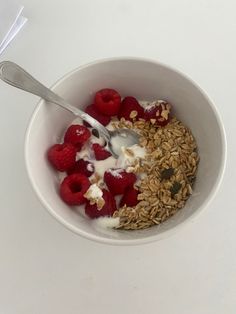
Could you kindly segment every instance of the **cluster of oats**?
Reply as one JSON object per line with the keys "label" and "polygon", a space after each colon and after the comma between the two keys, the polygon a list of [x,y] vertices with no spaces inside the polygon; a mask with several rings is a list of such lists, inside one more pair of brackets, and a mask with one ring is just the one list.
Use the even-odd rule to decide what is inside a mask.
{"label": "cluster of oats", "polygon": [[85,198],[89,201],[91,205],[95,205],[96,204],[98,209],[101,210],[105,203],[105,201],[102,196],[102,191],[97,184],[92,184],[84,195]]}
{"label": "cluster of oats", "polygon": [[173,215],[184,206],[187,200],[192,193],[192,189],[196,175],[197,167],[199,160],[196,142],[190,130],[185,126],[174,116],[165,127],[158,127],[154,121],[146,121],[142,119],[135,121],[136,112],[131,112],[133,122],[127,121],[123,118],[119,121],[114,121],[112,125],[116,128],[122,128],[122,127],[135,129],[140,135],[140,145],[146,149],[147,153],[144,159],[137,159],[133,165],[128,170],[136,173],[139,179],[136,184],[136,187],[139,191],[138,199],[139,201],[137,205],[133,207],[124,206],[118,209],[112,216],[120,218],[120,224],[117,228],[131,230],[141,229],[150,227],[154,225],[158,225]]}

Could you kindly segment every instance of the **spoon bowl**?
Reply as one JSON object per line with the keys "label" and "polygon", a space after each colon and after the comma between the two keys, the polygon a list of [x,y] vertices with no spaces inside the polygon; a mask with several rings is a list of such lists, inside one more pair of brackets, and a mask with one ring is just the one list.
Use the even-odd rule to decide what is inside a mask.
{"label": "spoon bowl", "polygon": [[138,143],[139,141],[139,135],[135,131],[128,129],[116,129],[118,130],[110,131],[109,130],[110,136],[110,142],[108,142],[108,149],[113,152],[113,156],[116,158],[118,158],[122,151],[122,147],[128,147]]}

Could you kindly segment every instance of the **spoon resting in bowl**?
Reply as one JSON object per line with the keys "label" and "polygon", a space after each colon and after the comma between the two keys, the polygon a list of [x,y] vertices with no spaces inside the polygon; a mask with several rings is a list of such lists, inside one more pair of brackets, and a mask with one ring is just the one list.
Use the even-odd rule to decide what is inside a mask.
{"label": "spoon resting in bowl", "polygon": [[116,159],[121,154],[121,147],[128,147],[138,143],[139,141],[139,135],[132,130],[123,128],[117,130],[111,131],[106,128],[99,122],[88,114],[70,104],[65,100],[53,92],[34,78],[22,68],[16,64],[12,62],[8,61],[4,61],[0,63],[0,78],[5,82],[13,86],[38,96],[42,98],[46,101],[56,104],[72,113],[88,123],[100,133],[98,134],[105,139],[108,150],[109,150]]}

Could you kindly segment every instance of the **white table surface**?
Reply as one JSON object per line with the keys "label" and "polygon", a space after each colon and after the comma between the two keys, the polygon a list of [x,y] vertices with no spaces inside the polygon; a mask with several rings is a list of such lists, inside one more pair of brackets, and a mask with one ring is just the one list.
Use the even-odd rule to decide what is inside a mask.
{"label": "white table surface", "polygon": [[236,147],[235,143],[236,125],[236,4],[234,0],[177,0],[152,0],[135,1],[129,0],[59,0],[21,0],[25,7],[25,14],[29,19],[28,23],[0,58],[11,60],[21,65],[43,82],[49,86],[65,73],[81,64],[100,58],[125,55],[150,57],[172,65],[192,77],[211,97],[216,104],[225,124],[228,141],[228,162],[223,184],[214,201],[196,220],[173,236],[160,242],[134,247],[115,247],[94,243],[75,235],[56,222],[43,208],[31,188],[25,169],[23,151],[24,133],[38,98],[0,83],[1,176],[0,187],[1,214],[0,219],[0,314],[7,314],[89,314],[142,314],[231,314],[235,313],[236,303]]}

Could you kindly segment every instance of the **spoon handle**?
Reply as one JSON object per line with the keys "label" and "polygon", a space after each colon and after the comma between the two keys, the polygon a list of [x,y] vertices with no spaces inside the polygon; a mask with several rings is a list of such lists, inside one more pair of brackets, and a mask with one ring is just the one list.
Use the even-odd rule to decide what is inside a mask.
{"label": "spoon handle", "polygon": [[34,78],[22,68],[16,64],[12,62],[8,61],[4,61],[0,63],[0,78],[5,82],[11,85],[20,89],[36,95],[40,97],[49,102],[54,103],[73,113],[74,115],[78,116],[90,124],[94,128],[98,130],[100,134],[104,137],[106,141],[110,141],[110,135],[108,130],[100,123],[92,117],[81,110],[73,106],[68,103],[62,98],[53,92]]}

